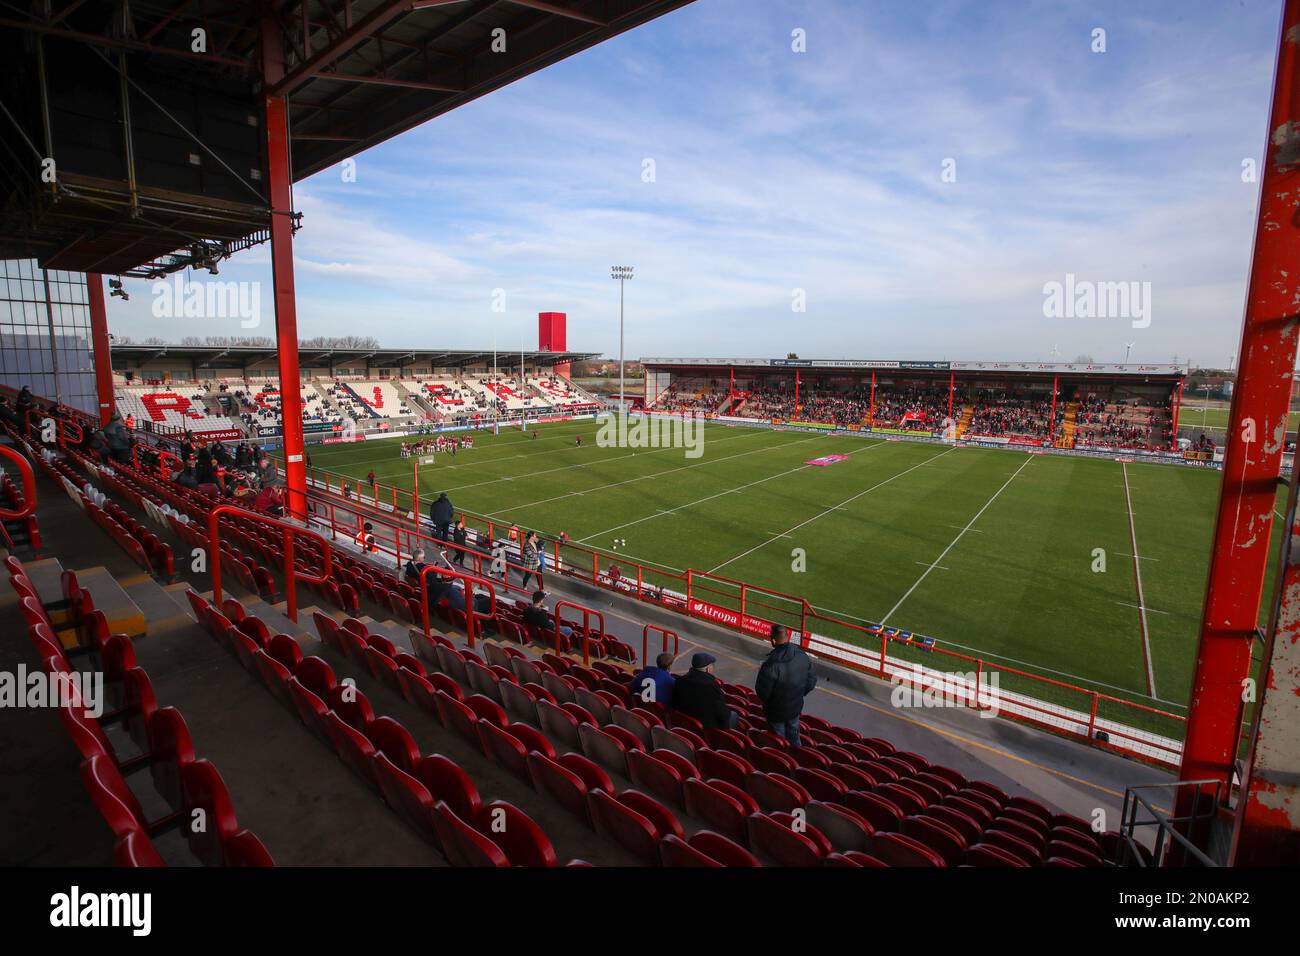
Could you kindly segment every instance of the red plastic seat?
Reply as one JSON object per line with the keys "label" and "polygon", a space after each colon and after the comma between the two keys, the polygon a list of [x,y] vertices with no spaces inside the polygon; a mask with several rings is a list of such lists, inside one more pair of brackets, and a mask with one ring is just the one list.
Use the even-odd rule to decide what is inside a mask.
{"label": "red plastic seat", "polygon": [[704,748],[697,750],[696,761],[701,776],[707,779],[712,778],[722,779],[738,787],[744,788],[746,776],[755,771],[753,767],[743,756],[733,753]]}
{"label": "red plastic seat", "polygon": [[977,843],[968,849],[965,860],[968,865],[979,867],[1027,867],[1031,865],[993,844]]}
{"label": "red plastic seat", "polygon": [[508,725],[503,729],[506,733],[516,738],[523,746],[526,752],[536,750],[551,759],[556,759],[556,752],[549,739],[534,727],[530,725],[516,722]]}
{"label": "red plastic seat", "polygon": [[433,817],[434,799],[421,781],[408,773],[380,752],[374,757],[375,776],[388,804],[414,829],[436,845],[440,844]]}
{"label": "red plastic seat", "polygon": [[627,751],[624,743],[602,729],[592,727],[588,725],[581,725],[578,730],[583,754],[613,772],[626,776],[628,772]]}
{"label": "red plastic seat", "polygon": [[590,809],[587,799],[589,790],[586,784],[576,773],[537,751],[533,751],[525,757],[533,785],[538,791],[548,794],[564,808],[590,824]]}
{"label": "red plastic seat", "polygon": [[[628,753],[628,774],[634,784],[657,798],[676,805],[682,805],[682,784],[686,777],[680,767],[654,754],[639,750]],[[694,768],[690,767],[690,775],[694,776]],[[677,757],[669,751],[662,752]]]}
{"label": "red plastic seat", "polygon": [[129,831],[115,843],[114,854],[116,865],[120,867],[131,868],[163,867],[167,865],[146,832],[138,828]]}
{"label": "red plastic seat", "polygon": [[757,746],[750,749],[747,758],[756,770],[766,773],[777,773],[791,778],[798,764],[785,752],[772,747],[765,747]]}
{"label": "red plastic seat", "polygon": [[424,785],[436,802],[445,802],[461,819],[474,819],[481,802],[476,786],[458,764],[446,757],[438,754],[431,754],[421,758],[413,775]]}
{"label": "red plastic seat", "polygon": [[338,756],[365,780],[378,786],[378,782],[374,775],[373,758],[376,751],[374,746],[365,734],[343,720],[337,711],[331,710],[325,717],[325,729]]}
{"label": "red plastic seat", "polygon": [[137,666],[126,671],[122,678],[122,706],[124,726],[129,735],[143,753],[150,753],[150,748],[148,728],[150,720],[158,708],[152,685],[145,671]]}
{"label": "red plastic seat", "polygon": [[443,801],[437,801],[434,806],[433,820],[444,855],[453,866],[476,867],[508,867],[510,863],[506,855],[495,843],[466,822]]}
{"label": "red plastic seat", "polygon": [[181,781],[182,769],[196,759],[193,744],[187,727],[179,711],[173,707],[159,708],[150,718],[148,726],[151,775],[154,787],[170,806],[179,808],[183,801]]}
{"label": "red plastic seat", "polygon": [[366,735],[374,746],[377,753],[381,753],[407,773],[411,773],[420,758],[418,745],[406,727],[392,717],[382,716],[376,718],[367,726]]}
{"label": "red plastic seat", "polygon": [[497,800],[481,807],[476,819],[477,829],[495,843],[505,854],[510,864],[514,866],[537,867],[554,867],[559,864],[552,844],[538,825],[525,813],[506,801]]}
{"label": "red plastic seat", "polygon": [[761,863],[746,849],[724,836],[708,830],[700,830],[688,841],[692,848],[705,854],[725,867],[760,867]]}
{"label": "red plastic seat", "polygon": [[806,805],[807,821],[827,837],[832,846],[841,851],[856,850],[866,852],[875,828],[867,819],[848,807],[834,803],[815,800]]}
{"label": "red plastic seat", "polygon": [[223,780],[211,761],[201,759],[183,766],[181,773],[183,804],[183,824],[191,851],[204,865],[213,866],[221,865],[223,861],[222,844],[236,834],[239,829],[232,803]]}
{"label": "red plastic seat", "polygon": [[500,704],[481,694],[475,694],[465,699],[465,704],[479,719],[486,720],[500,728],[506,727],[509,723],[506,713]]}
{"label": "red plastic seat", "polygon": [[890,866],[907,867],[942,867],[946,865],[943,856],[912,838],[900,833],[878,832],[873,835],[870,854]]}
{"label": "red plastic seat", "polygon": [[819,866],[824,858],[831,850],[829,842],[813,827],[805,825],[797,829],[794,824],[794,815],[787,813],[768,814],[757,813],[750,816],[747,822],[750,848],[771,858],[780,866],[798,867]]}
{"label": "red plastic seat", "polygon": [[851,791],[844,795],[844,804],[868,821],[877,831],[897,831],[905,814],[891,801],[874,793]]}
{"label": "red plastic seat", "polygon": [[543,700],[536,703],[540,727],[547,737],[560,746],[570,749],[581,749],[581,741],[579,734],[580,723],[574,715],[558,706]]}
{"label": "red plastic seat", "polygon": [[967,853],[967,842],[960,833],[937,819],[926,816],[910,816],[904,819],[901,829],[903,833],[937,853],[950,866],[958,865]]}
{"label": "red plastic seat", "polygon": [[486,719],[479,719],[478,727],[483,749],[489,757],[516,776],[527,782],[533,782],[528,763],[528,751],[524,744],[513,734]]}
{"label": "red plastic seat", "polygon": [[766,812],[788,812],[805,806],[812,798],[805,788],[792,779],[773,773],[764,773],[757,770],[746,777],[745,789]]}
{"label": "red plastic seat", "polygon": [[[840,802],[843,796],[849,789],[847,785],[823,769],[799,766],[794,771],[794,780],[805,788],[813,799],[834,802]],[[793,748],[800,751],[805,748]]]}
{"label": "red plastic seat", "polygon": [[674,835],[669,835],[659,842],[660,864],[665,867],[722,867],[721,863],[691,845],[686,841]]}
{"label": "red plastic seat", "polygon": [[453,699],[445,693],[439,691],[434,694],[440,716],[444,726],[456,733],[463,739],[482,751],[483,744],[478,729],[478,715],[464,703]]}
{"label": "red plastic seat", "polygon": [[245,829],[222,841],[221,845],[224,865],[230,867],[275,867],[274,860],[257,836],[250,831]]}
{"label": "red plastic seat", "polygon": [[655,823],[607,791],[590,791],[587,797],[590,816],[597,831],[613,839],[630,852],[649,863],[658,862],[658,842],[670,833],[660,833]]}
{"label": "red plastic seat", "polygon": [[682,788],[686,813],[730,838],[743,844],[748,842],[748,817],[759,810],[757,805],[747,793],[739,792],[748,802],[742,801],[726,781],[715,779],[707,781],[695,778],[685,781]]}
{"label": "red plastic seat", "polygon": [[583,755],[575,752],[560,755],[557,759],[558,763],[582,779],[588,790],[604,790],[611,793],[616,792],[613,782],[603,768]]}

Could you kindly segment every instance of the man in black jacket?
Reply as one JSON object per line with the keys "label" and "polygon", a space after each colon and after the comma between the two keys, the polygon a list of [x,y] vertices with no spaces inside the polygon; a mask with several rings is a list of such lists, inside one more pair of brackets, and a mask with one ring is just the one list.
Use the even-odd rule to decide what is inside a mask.
{"label": "man in black jacket", "polygon": [[437,540],[445,542],[449,537],[449,531],[454,515],[454,508],[447,495],[444,491],[430,506],[429,515],[430,520],[434,527],[434,535]]}
{"label": "man in black jacket", "polygon": [[716,658],[707,653],[698,652],[691,658],[691,669],[673,684],[671,707],[696,719],[707,729],[712,728],[732,729],[737,725],[738,716],[727,704],[723,689],[712,672]]}
{"label": "man in black jacket", "polygon": [[773,624],[770,637],[773,649],[761,665],[755,685],[755,693],[762,700],[769,730],[785,738],[794,747],[800,746],[799,723],[804,697],[816,687],[817,679],[813,662],[801,647],[791,643],[789,629],[779,624]]}

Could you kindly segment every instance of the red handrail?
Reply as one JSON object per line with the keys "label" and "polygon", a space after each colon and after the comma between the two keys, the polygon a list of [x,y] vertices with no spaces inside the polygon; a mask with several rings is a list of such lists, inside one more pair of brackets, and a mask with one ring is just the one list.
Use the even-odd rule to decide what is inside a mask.
{"label": "red handrail", "polygon": [[599,635],[602,639],[606,633],[603,613],[576,603],[567,601],[560,601],[555,605],[554,616],[555,649],[557,654],[561,653],[560,642],[562,636],[560,631],[561,621],[561,608],[568,607],[583,613],[583,660],[584,666],[590,666],[590,634],[589,623],[592,616],[598,620],[600,628]]}
{"label": "red handrail", "polygon": [[680,639],[677,632],[652,624],[646,624],[643,628],[643,643],[642,666],[648,666],[648,643],[651,630],[660,633],[663,639],[662,648],[665,653],[668,649],[669,637],[673,639],[673,653],[675,657],[679,653]]}
{"label": "red handrail", "polygon": [[[213,603],[219,606],[222,600],[221,583],[221,554],[219,546],[219,517],[223,514],[231,514],[283,529],[284,537],[285,567],[284,571],[287,613],[290,619],[297,624],[297,606],[296,583],[299,579],[308,584],[322,584],[332,577],[332,548],[324,538],[312,531],[246,509],[236,505],[219,505],[209,512],[209,564],[213,585]],[[294,540],[299,536],[313,538],[319,542],[324,556],[324,570],[320,576],[299,575],[295,567],[294,554]]]}
{"label": "red handrail", "polygon": [[34,472],[31,465],[22,454],[7,446],[0,445],[0,456],[11,459],[17,466],[22,482],[22,488],[25,505],[20,509],[15,511],[0,508],[0,520],[6,521],[19,519],[27,517],[35,512],[37,498]]}
{"label": "red handrail", "polygon": [[[478,618],[491,619],[496,617],[497,609],[496,589],[494,583],[486,579],[465,572],[433,565],[426,565],[420,572],[420,586],[423,630],[426,637],[431,635],[428,595],[428,575],[439,574],[447,578],[463,581],[465,589],[465,608],[468,645],[473,649],[477,630],[476,626]],[[490,601],[489,614],[481,615],[474,608],[472,584],[479,584],[486,588]]]}

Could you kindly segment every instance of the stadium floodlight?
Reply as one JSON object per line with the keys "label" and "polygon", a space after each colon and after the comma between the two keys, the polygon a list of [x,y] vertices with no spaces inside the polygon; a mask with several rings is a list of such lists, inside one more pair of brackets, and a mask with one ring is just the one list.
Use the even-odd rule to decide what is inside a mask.
{"label": "stadium floodlight", "polygon": [[620,383],[619,396],[619,410],[621,414],[626,414],[624,372],[624,282],[633,278],[634,266],[611,266],[611,278],[620,282],[620,338],[619,361],[619,379]]}

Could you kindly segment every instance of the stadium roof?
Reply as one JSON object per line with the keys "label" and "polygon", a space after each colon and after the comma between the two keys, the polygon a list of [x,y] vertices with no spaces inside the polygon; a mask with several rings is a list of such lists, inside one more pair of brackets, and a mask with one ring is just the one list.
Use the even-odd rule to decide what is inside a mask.
{"label": "stadium roof", "polygon": [[[0,207],[0,258],[36,258],[43,268],[155,278],[266,241],[270,222],[264,108],[268,96],[284,97],[288,104],[294,179],[302,179],[456,107],[686,4],[691,0],[238,0],[222,3],[152,0],[120,4],[68,2],[8,4],[0,12],[0,61],[12,66],[0,74],[1,179],[12,194]],[[41,178],[52,158],[54,182]],[[201,30],[205,49],[194,49]]]}
{"label": "stadium roof", "polygon": [[774,371],[788,370],[845,371],[859,370],[985,372],[999,374],[1068,374],[1183,377],[1187,371],[1184,366],[1172,364],[1101,364],[895,360],[708,358],[642,358],[640,363],[647,367],[681,367],[767,369]]}
{"label": "stadium roof", "polygon": [[[519,359],[521,353],[513,351],[384,348],[353,348],[299,347],[300,367],[349,366],[363,362],[374,368],[398,368],[427,364],[434,368],[464,367],[490,364],[495,354],[499,368],[508,369]],[[194,364],[197,368],[245,368],[261,364],[276,365],[278,352],[275,346],[242,346],[116,345],[112,349],[113,365],[136,368],[166,358]],[[550,365],[589,360],[600,353],[534,351],[522,352],[526,364]]]}

